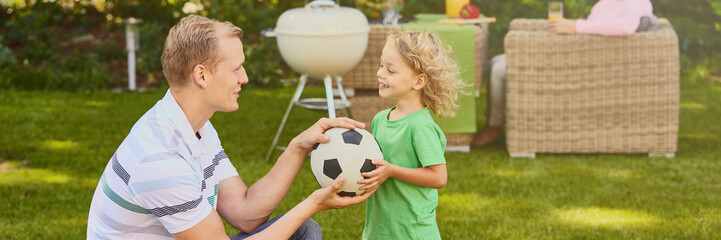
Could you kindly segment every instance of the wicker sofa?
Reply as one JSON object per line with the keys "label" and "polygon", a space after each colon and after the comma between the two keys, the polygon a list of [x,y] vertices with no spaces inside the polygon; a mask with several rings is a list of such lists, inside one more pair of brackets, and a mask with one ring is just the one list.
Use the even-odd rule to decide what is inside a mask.
{"label": "wicker sofa", "polygon": [[535,153],[643,153],[673,157],[677,148],[679,101],[679,52],[677,35],[668,21],[661,18],[661,26],[657,31],[636,33],[626,37],[609,37],[589,35],[559,35],[547,31],[547,21],[535,19],[514,19],[510,25],[510,30],[504,40],[507,58],[506,81],[506,138],[508,151],[512,157],[535,157]]}

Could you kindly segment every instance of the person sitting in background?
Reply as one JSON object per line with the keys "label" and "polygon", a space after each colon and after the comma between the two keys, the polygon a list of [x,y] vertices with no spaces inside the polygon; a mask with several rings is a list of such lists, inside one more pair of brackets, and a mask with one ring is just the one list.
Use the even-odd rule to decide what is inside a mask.
{"label": "person sitting in background", "polygon": [[[593,7],[587,19],[562,19],[550,20],[548,24],[549,30],[557,34],[590,34],[608,36],[623,36],[630,35],[635,32],[655,30],[659,25],[658,19],[652,13],[652,5],[650,0],[599,0]],[[486,110],[487,122],[486,127],[475,135],[471,145],[477,146],[486,145],[500,139],[505,115],[505,74],[506,58],[505,54],[495,56],[491,60],[491,69],[488,87],[488,106]]]}
{"label": "person sitting in background", "polygon": [[[621,36],[630,35],[638,31],[646,31],[646,28],[653,28],[654,25],[641,24],[642,18],[647,17],[646,19],[655,19],[655,27],[659,24],[652,12],[652,5],[650,0],[599,0],[593,7],[587,19],[558,19],[549,21],[549,30],[558,34],[592,34],[608,36]],[[643,27],[644,29],[638,28]]]}

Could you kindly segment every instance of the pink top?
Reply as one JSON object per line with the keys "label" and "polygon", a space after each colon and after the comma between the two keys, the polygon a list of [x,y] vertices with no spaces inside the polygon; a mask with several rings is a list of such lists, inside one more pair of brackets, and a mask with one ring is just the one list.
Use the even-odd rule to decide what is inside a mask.
{"label": "pink top", "polygon": [[576,32],[580,34],[594,34],[612,36],[620,36],[633,34],[639,26],[641,17],[652,14],[652,5],[650,0],[599,0],[593,7],[587,19],[579,19],[576,23]]}

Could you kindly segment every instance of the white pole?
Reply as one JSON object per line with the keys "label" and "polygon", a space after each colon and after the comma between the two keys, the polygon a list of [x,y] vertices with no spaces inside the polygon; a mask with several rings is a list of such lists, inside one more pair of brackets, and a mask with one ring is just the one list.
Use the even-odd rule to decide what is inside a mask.
{"label": "white pole", "polygon": [[134,23],[129,20],[126,24],[126,42],[128,54],[128,89],[132,91],[136,90],[136,58],[135,53],[136,49],[135,42],[135,35],[133,27]]}
{"label": "white pole", "polygon": [[326,94],[326,98],[328,110],[329,118],[332,119],[336,118],[335,106],[333,93],[332,84],[332,79],[330,75],[326,75],[324,79],[324,83]]}

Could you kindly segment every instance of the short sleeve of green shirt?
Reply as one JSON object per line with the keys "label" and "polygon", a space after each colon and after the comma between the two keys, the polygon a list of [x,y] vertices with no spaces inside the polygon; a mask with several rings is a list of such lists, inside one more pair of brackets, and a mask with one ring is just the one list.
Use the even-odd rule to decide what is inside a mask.
{"label": "short sleeve of green shirt", "polygon": [[413,145],[418,156],[418,160],[423,167],[446,163],[444,156],[444,151],[446,144],[445,136],[438,125],[434,124],[427,124],[414,129],[413,135]]}

